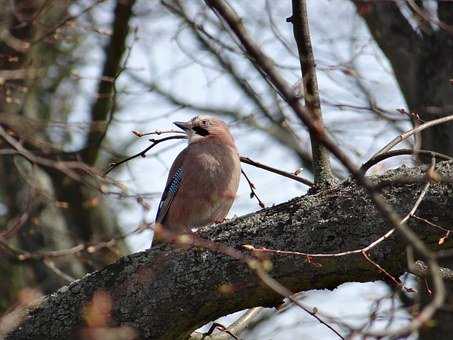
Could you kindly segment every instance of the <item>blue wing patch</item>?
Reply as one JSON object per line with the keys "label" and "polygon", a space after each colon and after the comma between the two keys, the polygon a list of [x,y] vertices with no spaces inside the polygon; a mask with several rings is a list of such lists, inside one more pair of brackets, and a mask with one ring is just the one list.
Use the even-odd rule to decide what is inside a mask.
{"label": "blue wing patch", "polygon": [[182,180],[183,172],[182,168],[179,168],[176,172],[172,179],[172,180],[168,189],[168,192],[172,194],[175,194],[179,188],[180,185]]}
{"label": "blue wing patch", "polygon": [[161,201],[160,201],[156,218],[156,222],[161,223],[167,213],[173,199],[175,195],[179,189],[182,182],[183,176],[183,172],[182,168],[178,168],[171,180],[167,184],[162,196]]}

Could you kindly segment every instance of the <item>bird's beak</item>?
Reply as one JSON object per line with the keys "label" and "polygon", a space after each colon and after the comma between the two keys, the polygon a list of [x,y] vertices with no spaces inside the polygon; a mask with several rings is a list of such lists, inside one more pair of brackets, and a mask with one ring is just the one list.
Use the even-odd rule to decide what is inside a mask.
{"label": "bird's beak", "polygon": [[189,122],[173,122],[173,124],[174,124],[181,129],[186,132],[187,131],[191,129],[191,123]]}

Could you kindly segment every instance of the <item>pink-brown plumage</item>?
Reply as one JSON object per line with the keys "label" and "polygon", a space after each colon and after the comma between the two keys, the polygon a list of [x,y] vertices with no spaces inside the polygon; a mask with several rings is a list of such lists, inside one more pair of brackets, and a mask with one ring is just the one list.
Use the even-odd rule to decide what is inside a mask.
{"label": "pink-brown plumage", "polygon": [[190,143],[177,157],[172,165],[156,219],[156,223],[160,223],[163,228],[171,231],[187,233],[190,229],[213,223],[222,222],[230,210],[237,192],[240,176],[240,159],[233,139],[226,124],[217,118],[206,116],[199,116],[186,123],[174,123],[186,131]]}

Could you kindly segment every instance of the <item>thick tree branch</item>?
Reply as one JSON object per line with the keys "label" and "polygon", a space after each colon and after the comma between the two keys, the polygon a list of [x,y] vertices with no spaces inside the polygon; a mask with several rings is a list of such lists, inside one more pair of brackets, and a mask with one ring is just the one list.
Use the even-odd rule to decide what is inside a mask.
{"label": "thick tree branch", "polygon": [[[147,251],[131,255],[60,290],[46,299],[7,339],[43,338],[60,339],[76,334],[84,326],[83,309],[97,290],[105,290],[112,298],[111,326],[124,325],[135,328],[141,339],[174,338],[190,335],[191,331],[214,318],[253,306],[273,306],[281,302],[281,296],[265,287],[255,274],[242,262],[217,252],[203,249],[172,249],[167,246],[161,246]],[[382,217],[364,191],[350,180],[329,191],[294,199],[286,203],[251,214],[224,224],[202,228],[200,236],[240,250],[246,244],[260,247],[316,253],[344,251],[366,246],[387,232],[391,227]],[[273,266],[270,276],[293,291],[334,287],[346,281],[367,281],[386,278],[361,256],[334,257],[318,259],[316,265],[304,256],[268,254]],[[426,219],[434,219],[441,225],[453,225],[452,196],[453,184],[432,184],[418,210],[418,215]],[[406,265],[404,253],[406,244],[399,234],[395,234],[366,255],[395,276],[405,271]],[[419,195],[423,183],[408,184],[396,184],[387,188],[383,194],[399,214],[407,214],[412,208]],[[427,245],[438,248],[439,234],[418,219],[410,219],[409,225]],[[372,179],[375,184],[395,178],[417,178],[424,174],[424,167],[410,169],[402,168]],[[452,177],[453,163],[445,162],[439,164],[436,170],[442,177]],[[450,247],[448,239],[441,248]]]}

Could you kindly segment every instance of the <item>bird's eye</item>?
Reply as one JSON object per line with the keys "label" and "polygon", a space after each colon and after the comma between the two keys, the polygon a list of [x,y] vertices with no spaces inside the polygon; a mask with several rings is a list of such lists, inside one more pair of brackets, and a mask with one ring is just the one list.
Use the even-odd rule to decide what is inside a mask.
{"label": "bird's eye", "polygon": [[204,125],[208,125],[208,124],[207,120],[203,120],[202,123]]}
{"label": "bird's eye", "polygon": [[195,126],[194,128],[193,126],[193,131],[197,134],[203,136],[205,136],[209,135],[209,131],[204,128],[203,128],[199,126]]}

